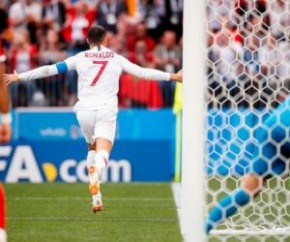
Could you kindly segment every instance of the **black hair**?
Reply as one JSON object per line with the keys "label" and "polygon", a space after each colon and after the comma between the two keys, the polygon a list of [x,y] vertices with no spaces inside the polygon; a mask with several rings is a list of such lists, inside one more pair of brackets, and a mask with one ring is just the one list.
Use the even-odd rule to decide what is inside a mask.
{"label": "black hair", "polygon": [[93,26],[88,30],[87,37],[88,41],[90,45],[95,45],[99,46],[102,42],[104,39],[106,35],[106,30],[101,26]]}

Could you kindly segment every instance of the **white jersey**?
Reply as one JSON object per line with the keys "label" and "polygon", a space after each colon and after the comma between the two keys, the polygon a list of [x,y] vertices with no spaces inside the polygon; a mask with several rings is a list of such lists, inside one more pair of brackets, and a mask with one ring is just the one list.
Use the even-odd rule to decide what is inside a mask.
{"label": "white jersey", "polygon": [[156,70],[147,68],[142,68],[139,66],[132,63],[125,58],[117,54],[113,51],[101,45],[100,50],[96,46],[90,50],[84,51],[61,62],[51,66],[45,66],[20,74],[20,78],[24,80],[30,80],[65,72],[71,70],[76,70],[78,74],[78,101],[75,106],[76,111],[81,110],[95,110],[105,108],[110,108],[117,109],[118,103],[117,94],[119,90],[119,78],[123,71],[131,74],[143,79],[152,80],[169,80],[171,74]]}

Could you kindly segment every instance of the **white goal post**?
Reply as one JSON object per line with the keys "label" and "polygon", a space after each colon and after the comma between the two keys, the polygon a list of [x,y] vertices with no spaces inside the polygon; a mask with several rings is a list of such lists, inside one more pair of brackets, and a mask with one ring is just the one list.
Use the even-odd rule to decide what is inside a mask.
{"label": "white goal post", "polygon": [[205,63],[204,59],[205,49],[205,1],[199,0],[184,0],[183,42],[183,80],[183,119],[182,123],[183,127],[182,136],[182,170],[181,205],[181,230],[185,242],[201,242],[205,241],[205,237],[203,220],[205,204],[204,199],[204,137],[204,122],[205,118],[204,109],[204,87],[206,83],[205,74]]}

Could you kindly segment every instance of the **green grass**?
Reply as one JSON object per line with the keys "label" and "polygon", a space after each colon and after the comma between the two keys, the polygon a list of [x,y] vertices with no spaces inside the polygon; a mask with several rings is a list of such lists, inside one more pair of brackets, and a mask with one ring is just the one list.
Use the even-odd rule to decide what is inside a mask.
{"label": "green grass", "polygon": [[105,210],[97,214],[93,214],[91,210],[88,188],[86,184],[25,184],[6,184],[5,187],[7,197],[8,215],[8,228],[9,242],[52,242],[64,241],[75,242],[79,241],[84,242],[94,241],[109,242],[137,242],[141,241],[156,242],[177,242],[182,241],[172,194],[170,184],[141,183],[119,184],[106,184],[102,185],[103,201],[105,206]]}

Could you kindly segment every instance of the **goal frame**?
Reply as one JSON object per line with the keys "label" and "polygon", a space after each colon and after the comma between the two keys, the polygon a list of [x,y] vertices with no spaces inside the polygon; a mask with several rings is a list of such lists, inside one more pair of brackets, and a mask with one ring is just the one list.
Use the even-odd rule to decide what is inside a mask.
{"label": "goal frame", "polygon": [[185,242],[189,241],[201,242],[206,241],[204,226],[205,192],[204,186],[205,176],[204,171],[205,157],[204,152],[205,136],[204,132],[205,118],[205,105],[204,92],[206,83],[205,66],[206,35],[205,32],[206,17],[205,13],[206,9],[205,1],[197,0],[184,0],[183,39],[183,93],[182,146],[182,170],[181,193],[181,231]]}

